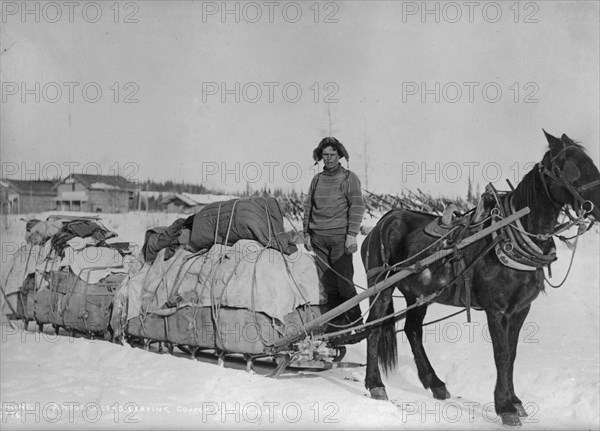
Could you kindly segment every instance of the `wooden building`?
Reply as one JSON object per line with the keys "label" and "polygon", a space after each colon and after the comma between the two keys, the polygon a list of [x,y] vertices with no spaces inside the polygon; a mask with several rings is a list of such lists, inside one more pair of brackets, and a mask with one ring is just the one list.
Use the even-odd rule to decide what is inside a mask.
{"label": "wooden building", "polygon": [[56,203],[55,199],[58,194],[54,188],[56,181],[28,180],[18,180],[4,179],[0,181],[0,200],[1,212],[5,214],[16,213],[30,213],[47,211],[56,209]]}
{"label": "wooden building", "polygon": [[189,214],[195,213],[201,210],[205,206],[211,203],[222,201],[225,201],[236,198],[236,196],[226,195],[204,194],[178,193],[170,194],[161,201],[161,206],[165,211],[170,212]]}
{"label": "wooden building", "polygon": [[128,211],[135,208],[135,199],[136,184],[129,181],[122,176],[110,175],[72,174],[55,185],[57,194],[56,199],[57,209],[63,211],[76,211],[116,213]]}

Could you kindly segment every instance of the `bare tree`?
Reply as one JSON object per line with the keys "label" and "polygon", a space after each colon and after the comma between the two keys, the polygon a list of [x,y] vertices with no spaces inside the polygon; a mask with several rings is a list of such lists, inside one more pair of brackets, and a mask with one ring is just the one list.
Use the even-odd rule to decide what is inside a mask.
{"label": "bare tree", "polygon": [[366,119],[362,118],[364,119],[363,125],[364,123],[363,148],[363,161],[364,167],[365,187],[368,191],[369,189],[368,180],[369,164],[368,149],[367,130],[366,123]]}

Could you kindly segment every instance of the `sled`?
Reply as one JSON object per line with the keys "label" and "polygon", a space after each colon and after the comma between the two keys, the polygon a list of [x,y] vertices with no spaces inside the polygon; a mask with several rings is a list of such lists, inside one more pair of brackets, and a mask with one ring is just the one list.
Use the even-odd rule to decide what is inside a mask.
{"label": "sled", "polygon": [[[178,347],[194,356],[197,351],[212,350],[222,361],[226,355],[243,354],[251,366],[252,361],[261,358],[271,358],[276,361],[276,367],[270,375],[276,378],[288,368],[329,369],[342,362],[346,350],[345,345],[360,341],[368,335],[367,326],[378,322],[370,322],[357,328],[349,328],[327,334],[324,330],[330,321],[364,300],[375,295],[403,279],[423,270],[433,263],[479,240],[528,213],[526,208],[460,241],[451,248],[441,249],[411,265],[398,270],[392,275],[335,308],[326,312],[323,306],[311,306],[291,311],[279,326],[273,326],[273,318],[263,313],[246,308],[236,308],[213,304],[203,307],[189,301],[174,303],[168,301],[161,307],[152,309],[148,307],[137,316],[126,321],[122,335],[134,340],[140,340],[147,345],[152,342],[165,343],[169,348]],[[176,292],[177,281],[181,281],[183,266],[178,266],[180,262],[187,262],[188,256],[176,256],[171,263],[165,261],[162,265],[176,267],[177,276],[164,290],[162,303],[168,298],[182,298]],[[160,289],[156,287],[152,292],[154,304]],[[426,297],[421,300],[426,302],[432,299]],[[286,334],[288,326],[294,328]]]}
{"label": "sled", "polygon": [[38,290],[35,294],[35,300],[34,317],[41,329],[44,324],[52,324],[56,331],[62,327],[72,332],[76,331],[91,336],[104,336],[110,333],[109,325],[113,299],[118,288],[127,275],[122,273],[112,273],[97,283],[91,284],[89,278],[92,272],[123,267],[106,267],[86,268],[88,279],[84,280],[67,267],[60,270],[48,272],[49,282],[47,286]]}

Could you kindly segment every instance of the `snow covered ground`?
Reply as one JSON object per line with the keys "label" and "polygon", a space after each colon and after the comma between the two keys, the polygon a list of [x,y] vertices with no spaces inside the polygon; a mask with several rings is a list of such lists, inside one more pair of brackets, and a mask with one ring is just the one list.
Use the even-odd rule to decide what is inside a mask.
{"label": "snow covered ground", "polygon": [[[21,323],[1,321],[1,429],[407,429],[502,429],[493,409],[493,392],[496,374],[484,312],[474,312],[472,324],[468,324],[464,313],[425,328],[425,347],[439,377],[445,381],[452,397],[445,401],[437,401],[420,385],[408,342],[400,332],[398,368],[385,379],[391,402],[376,401],[369,398],[364,387],[364,367],[335,368],[327,371],[288,370],[277,380],[265,377],[272,366],[258,366],[254,374],[246,373],[244,361],[228,360],[223,367],[217,366],[215,356],[204,354],[199,361],[192,361],[182,353],[173,356],[126,346],[54,334],[49,324],[43,334],[34,331],[34,324],[24,331]],[[600,237],[596,228],[580,240],[572,270],[566,283],[559,289],[548,288],[534,303],[524,326],[515,367],[515,387],[530,416],[524,420],[524,429],[599,429],[600,385],[599,273]],[[145,228],[171,223],[177,217],[172,214],[148,213],[128,213],[116,215],[103,214],[102,223],[120,234],[115,240],[141,242]],[[2,220],[2,262],[12,249],[10,244],[23,242],[25,224],[13,216]],[[570,249],[559,243],[559,260],[553,267],[555,284],[563,278],[569,263]],[[344,362],[355,365],[366,362],[365,341],[349,347]],[[426,322],[448,314],[458,309],[432,304]],[[356,283],[364,287],[366,283],[359,255],[355,254]],[[397,310],[404,302],[399,298]]]}

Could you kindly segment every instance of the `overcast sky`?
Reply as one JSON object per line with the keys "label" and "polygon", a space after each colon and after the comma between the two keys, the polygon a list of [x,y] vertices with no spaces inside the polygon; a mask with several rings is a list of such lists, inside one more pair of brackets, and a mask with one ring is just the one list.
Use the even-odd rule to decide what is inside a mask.
{"label": "overcast sky", "polygon": [[350,168],[358,174],[364,186],[375,192],[400,192],[403,187],[451,196],[465,195],[469,171],[482,189],[489,180],[506,189],[505,177],[516,183],[531,165],[542,159],[546,143],[541,128],[559,137],[563,132],[585,145],[596,162],[599,158],[599,65],[599,2],[403,2],[399,1],[267,2],[138,1],[134,2],[7,2],[2,2],[1,57],[2,100],[1,125],[2,175],[6,178],[65,176],[70,171],[113,175],[117,171],[130,180],[182,180],[234,192],[245,188],[280,187],[305,192],[314,173],[312,152],[322,137],[333,133],[350,152]]}

